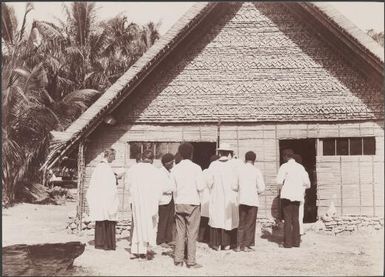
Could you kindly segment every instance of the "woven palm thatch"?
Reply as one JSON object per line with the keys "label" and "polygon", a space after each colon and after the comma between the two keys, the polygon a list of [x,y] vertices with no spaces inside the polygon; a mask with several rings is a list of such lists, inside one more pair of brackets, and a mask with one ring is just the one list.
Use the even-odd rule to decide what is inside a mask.
{"label": "woven palm thatch", "polygon": [[[107,115],[120,104],[155,67],[164,58],[205,18],[210,15],[210,13],[218,3],[199,3],[194,6],[162,37],[113,85],[85,112],[64,132],[54,132],[52,141],[51,150],[46,162],[43,166],[49,168],[75,144],[80,138],[89,135],[103,119]],[[358,55],[364,56],[376,69],[381,68],[380,74],[383,74],[383,49],[378,45],[368,36],[336,11],[326,4],[322,3],[298,3],[302,8],[308,11],[311,16],[319,18],[323,22],[334,32],[336,32],[343,42],[349,47],[353,47]]]}

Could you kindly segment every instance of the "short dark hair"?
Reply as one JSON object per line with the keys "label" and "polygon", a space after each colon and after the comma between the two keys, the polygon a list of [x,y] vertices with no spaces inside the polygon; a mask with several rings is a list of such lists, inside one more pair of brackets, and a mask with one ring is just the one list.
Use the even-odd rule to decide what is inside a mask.
{"label": "short dark hair", "polygon": [[142,160],[148,159],[146,160],[152,160],[154,159],[154,155],[152,150],[146,149],[145,151],[144,149],[142,156]]}
{"label": "short dark hair", "polygon": [[192,144],[187,142],[186,142],[179,145],[178,151],[183,159],[188,159],[192,158],[193,151],[194,149]]}
{"label": "short dark hair", "polygon": [[291,149],[290,148],[283,150],[282,155],[282,156],[287,158],[288,159],[293,158],[294,154],[294,151]]}
{"label": "short dark hair", "polygon": [[104,157],[106,158],[110,155],[114,153],[116,153],[115,149],[111,148],[109,148],[105,150],[104,153]]}
{"label": "short dark hair", "polygon": [[250,161],[255,162],[256,158],[256,154],[252,151],[248,151],[245,155],[245,161]]}
{"label": "short dark hair", "polygon": [[220,157],[221,156],[215,154],[211,156],[210,159],[210,163],[219,159]]}
{"label": "short dark hair", "polygon": [[167,153],[163,155],[161,159],[162,164],[165,165],[167,163],[174,161],[174,155],[170,153]]}
{"label": "short dark hair", "polygon": [[181,154],[178,152],[177,152],[174,157],[175,164],[178,164],[182,159]]}
{"label": "short dark hair", "polygon": [[302,164],[302,159],[301,155],[297,154],[294,154],[293,157],[294,160],[298,163]]}

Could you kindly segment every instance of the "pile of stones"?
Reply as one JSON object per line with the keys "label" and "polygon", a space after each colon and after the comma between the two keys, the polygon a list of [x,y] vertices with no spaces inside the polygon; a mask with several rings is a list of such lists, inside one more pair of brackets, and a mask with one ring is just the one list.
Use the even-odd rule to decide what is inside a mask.
{"label": "pile of stones", "polygon": [[384,224],[384,219],[380,217],[369,216],[363,215],[351,215],[335,216],[331,217],[326,215],[324,215],[314,224],[312,229],[317,232],[322,232],[328,234],[336,235],[343,234],[349,234],[355,231],[361,230],[365,231],[370,230],[379,230],[383,228]]}
{"label": "pile of stones", "polygon": [[[71,212],[73,213],[68,214],[68,219],[67,223],[66,228],[68,232],[74,234],[79,232],[79,228],[80,220],[76,217],[76,213]],[[130,232],[131,228],[131,221],[129,220],[122,220],[117,222],[116,229],[116,235],[121,236],[128,236]],[[82,220],[82,232],[88,233],[92,233],[95,231],[93,231],[95,227],[95,222],[90,220],[86,215]]]}
{"label": "pile of stones", "polygon": [[258,217],[257,222],[260,227],[264,229],[270,229],[276,226],[277,224],[276,220],[274,218],[262,217]]}

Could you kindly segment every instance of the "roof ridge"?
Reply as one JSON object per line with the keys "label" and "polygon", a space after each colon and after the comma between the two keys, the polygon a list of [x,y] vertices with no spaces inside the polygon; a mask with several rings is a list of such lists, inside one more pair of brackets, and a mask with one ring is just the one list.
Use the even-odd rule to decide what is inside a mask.
{"label": "roof ridge", "polygon": [[358,47],[364,48],[380,62],[384,63],[384,48],[360,28],[336,9],[328,3],[322,2],[307,2],[321,12],[333,25],[337,26],[339,30],[348,35],[356,42]]}

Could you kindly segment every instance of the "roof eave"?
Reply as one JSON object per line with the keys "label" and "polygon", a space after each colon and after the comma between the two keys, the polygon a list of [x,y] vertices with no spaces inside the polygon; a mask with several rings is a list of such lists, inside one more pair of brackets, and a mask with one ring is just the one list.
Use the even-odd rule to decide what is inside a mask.
{"label": "roof eave", "polygon": [[367,61],[380,75],[384,76],[384,48],[382,47],[365,32],[359,28],[343,15],[328,3],[320,2],[302,2],[299,3],[302,7],[328,25],[327,27],[337,35],[343,41],[346,46],[351,48],[355,53]]}
{"label": "roof eave", "polygon": [[[121,77],[92,105],[62,133],[73,133],[69,136],[68,134],[62,134],[61,137],[70,138],[66,141],[63,141],[63,145],[60,149],[55,151],[55,154],[60,151],[60,154],[48,158],[46,162],[41,168],[49,169],[74,145],[83,137],[86,136],[96,128],[102,120],[99,120],[115,107],[119,105],[132,91],[152,70],[163,59],[211,12],[217,3],[209,2],[199,2],[189,9],[182,18],[175,23],[166,34],[161,37],[136,63],[130,67],[126,73]],[[86,113],[94,113],[89,121],[84,124],[81,123],[85,121]],[[110,101],[106,105],[98,109],[102,102],[101,98],[106,98]],[[162,45],[163,40],[170,40],[168,44]],[[129,87],[129,91],[125,90]],[[93,110],[97,110],[96,114]],[[79,129],[77,124],[81,126]]]}

